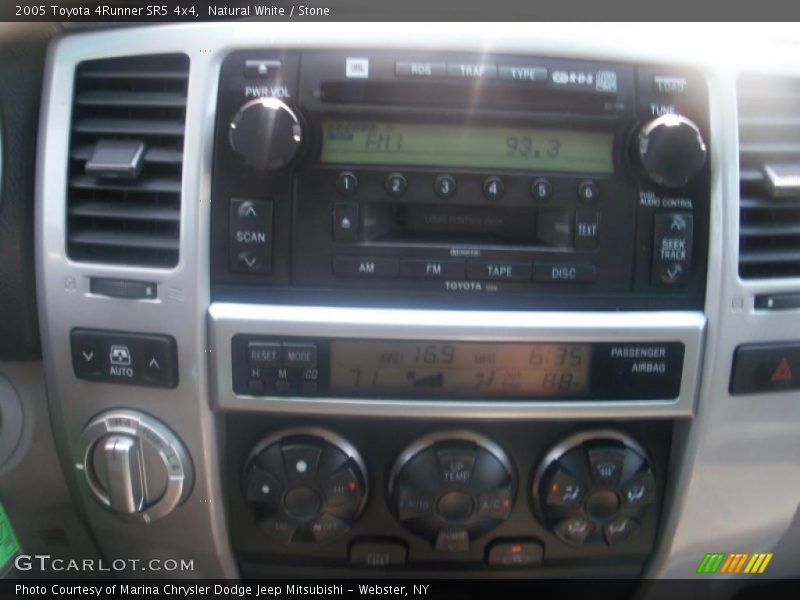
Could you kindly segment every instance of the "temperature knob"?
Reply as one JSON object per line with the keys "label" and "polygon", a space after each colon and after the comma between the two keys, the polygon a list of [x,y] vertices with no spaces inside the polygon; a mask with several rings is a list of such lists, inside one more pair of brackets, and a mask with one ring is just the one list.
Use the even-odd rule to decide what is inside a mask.
{"label": "temperature knob", "polygon": [[261,171],[272,171],[282,168],[295,156],[302,142],[303,134],[300,122],[295,112],[286,104],[277,98],[266,97],[253,100],[243,105],[230,123],[229,138],[231,146],[244,160],[247,165]]}
{"label": "temperature knob", "polygon": [[639,162],[650,179],[656,184],[668,187],[681,187],[687,184],[698,174],[705,164],[707,153],[706,145],[698,126],[688,118],[677,114],[667,114],[654,119],[643,126],[635,140],[634,154],[638,155]]}

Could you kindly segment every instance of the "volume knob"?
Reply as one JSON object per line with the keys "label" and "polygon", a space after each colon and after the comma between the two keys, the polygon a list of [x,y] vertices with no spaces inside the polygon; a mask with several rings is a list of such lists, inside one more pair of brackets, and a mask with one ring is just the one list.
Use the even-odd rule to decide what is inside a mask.
{"label": "volume knob", "polygon": [[230,145],[244,160],[246,164],[258,170],[265,171],[277,170],[289,163],[296,154],[302,142],[302,127],[296,114],[287,104],[276,98],[266,97],[253,100],[243,105],[230,123],[229,137]]}
{"label": "volume knob", "polygon": [[654,119],[643,126],[637,136],[634,150],[644,171],[654,183],[667,187],[681,187],[687,184],[698,174],[705,164],[707,153],[706,145],[699,128],[693,121],[681,115],[675,114],[667,114]]}

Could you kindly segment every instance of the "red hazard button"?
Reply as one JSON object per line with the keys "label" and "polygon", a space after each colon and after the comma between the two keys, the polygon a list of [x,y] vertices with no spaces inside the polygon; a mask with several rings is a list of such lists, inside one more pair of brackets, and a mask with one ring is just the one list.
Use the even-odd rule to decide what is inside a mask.
{"label": "red hazard button", "polygon": [[[774,344],[751,344],[739,346],[735,353],[730,384],[730,393],[734,395],[743,394],[751,394],[767,392],[779,392],[800,389],[800,342]],[[796,372],[799,376],[795,377]]]}
{"label": "red hazard button", "polygon": [[781,360],[778,366],[773,373],[771,377],[771,381],[776,382],[791,381],[793,378],[792,370],[786,357],[781,359]]}

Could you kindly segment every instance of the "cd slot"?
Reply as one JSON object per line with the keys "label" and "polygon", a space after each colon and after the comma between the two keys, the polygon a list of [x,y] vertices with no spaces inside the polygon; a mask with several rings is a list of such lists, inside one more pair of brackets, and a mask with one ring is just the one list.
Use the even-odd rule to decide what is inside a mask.
{"label": "cd slot", "polygon": [[320,83],[320,99],[323,103],[340,104],[413,106],[473,108],[478,105],[483,109],[513,109],[529,111],[562,112],[567,105],[570,113],[603,114],[615,113],[618,109],[615,94],[609,94],[562,91],[515,85],[488,85],[478,86],[466,83],[429,82],[422,84],[376,81],[350,82],[333,81]]}

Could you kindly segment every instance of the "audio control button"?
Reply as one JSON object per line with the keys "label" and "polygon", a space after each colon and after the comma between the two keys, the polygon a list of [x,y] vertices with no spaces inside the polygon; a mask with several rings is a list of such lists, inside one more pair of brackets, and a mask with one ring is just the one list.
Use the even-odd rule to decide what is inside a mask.
{"label": "audio control button", "polygon": [[400,269],[402,277],[425,279],[464,279],[466,270],[466,263],[462,260],[437,260],[415,259],[402,259],[400,265]]}
{"label": "audio control button", "polygon": [[586,264],[546,263],[535,263],[533,269],[533,280],[537,282],[552,283],[593,283],[596,279],[596,265]]}
{"label": "audio control button", "polygon": [[599,222],[600,216],[598,211],[582,209],[576,211],[575,230],[575,248],[582,250],[591,250],[597,248],[599,235]]}
{"label": "audio control button", "polygon": [[469,261],[467,264],[467,275],[468,279],[483,280],[508,281],[531,281],[532,266],[528,263],[512,262]]}
{"label": "audio control button", "polygon": [[501,199],[504,193],[504,184],[502,179],[495,176],[493,176],[486,179],[483,185],[483,193],[487,200],[492,201],[497,201]]}
{"label": "audio control button", "polygon": [[582,181],[578,188],[578,196],[581,201],[588,204],[596,202],[599,198],[600,194],[599,188],[595,182],[590,180]]}
{"label": "audio control button", "polygon": [[691,271],[692,250],[693,242],[693,215],[689,213],[663,213],[654,215],[654,223],[652,281],[656,284],[671,285],[677,285],[685,282]]}
{"label": "audio control button", "polygon": [[352,243],[358,241],[359,231],[359,205],[356,203],[346,203],[342,202],[334,204],[333,219],[333,238],[334,242],[343,243]]}
{"label": "audio control button", "polygon": [[273,202],[266,200],[254,200],[232,199],[230,204],[229,221],[229,267],[231,272],[248,273],[269,273],[272,269],[273,222]]}
{"label": "audio control button", "polygon": [[397,277],[399,274],[399,261],[395,258],[372,258],[342,257],[336,256],[333,261],[333,273],[338,276],[371,278],[374,277]]}
{"label": "audio control button", "polygon": [[443,199],[449,199],[455,194],[457,187],[455,179],[450,175],[438,175],[434,181],[434,191],[436,195]]}
{"label": "audio control button", "polygon": [[542,178],[537,178],[531,185],[531,194],[534,199],[538,201],[544,201],[549,199],[552,195],[552,185],[549,180]]}
{"label": "audio control button", "polygon": [[402,196],[405,192],[407,188],[407,179],[400,173],[392,173],[387,176],[385,183],[385,189],[390,196],[397,198]]}
{"label": "audio control button", "polygon": [[355,174],[349,171],[344,171],[339,174],[336,181],[336,188],[339,193],[345,196],[351,196],[356,193],[358,185],[358,180]]}

